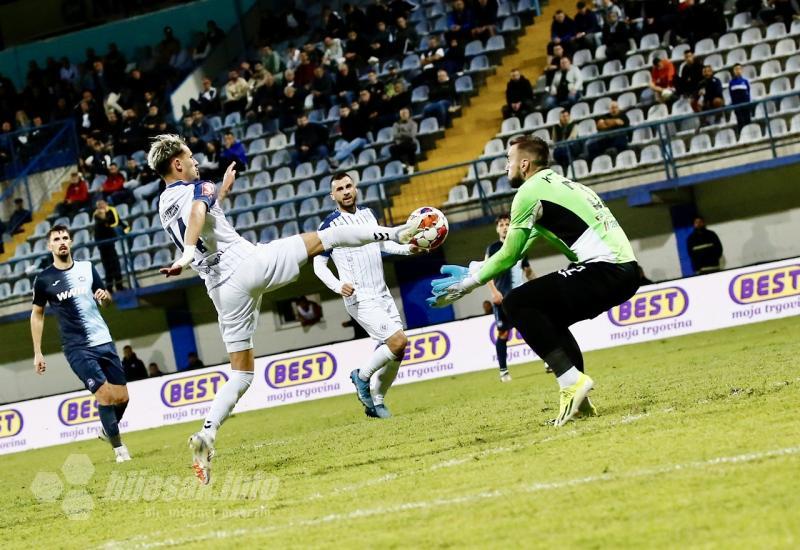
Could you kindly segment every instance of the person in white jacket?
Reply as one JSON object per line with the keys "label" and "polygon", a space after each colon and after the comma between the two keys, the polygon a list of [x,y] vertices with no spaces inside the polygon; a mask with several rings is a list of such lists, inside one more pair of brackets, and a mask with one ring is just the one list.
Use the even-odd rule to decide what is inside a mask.
{"label": "person in white jacket", "polygon": [[545,101],[545,105],[548,109],[553,108],[559,105],[571,106],[580,100],[583,90],[583,78],[580,70],[576,66],[572,65],[571,61],[567,56],[563,56],[560,61],[560,68],[554,75],[550,88],[550,92]]}
{"label": "person in white jacket", "polygon": [[[422,252],[418,247],[390,242],[377,242],[362,246],[341,248],[327,251],[314,258],[314,271],[318,278],[332,291],[342,296],[348,313],[357,321],[378,344],[368,361],[362,367],[351,371],[351,380],[356,387],[359,400],[364,405],[367,416],[387,419],[392,416],[384,402],[385,396],[396,376],[408,342],[398,310],[386,284],[383,268],[382,253],[406,255]],[[319,229],[324,230],[330,227],[357,225],[376,225],[377,221],[371,208],[357,205],[358,191],[355,182],[346,172],[339,172],[331,179],[331,195],[338,208],[325,218]],[[339,278],[328,268],[328,261],[332,256]]]}

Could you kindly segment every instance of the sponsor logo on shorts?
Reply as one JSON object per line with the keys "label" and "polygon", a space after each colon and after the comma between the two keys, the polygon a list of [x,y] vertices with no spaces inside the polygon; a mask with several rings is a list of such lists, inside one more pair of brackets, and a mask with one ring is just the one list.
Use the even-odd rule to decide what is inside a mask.
{"label": "sponsor logo on shorts", "polygon": [[0,439],[18,435],[22,431],[23,425],[23,418],[20,412],[15,409],[5,409],[0,411]]}
{"label": "sponsor logo on shorts", "polygon": [[640,292],[627,301],[609,310],[607,314],[610,321],[617,326],[625,326],[677,317],[685,313],[689,304],[688,294],[682,288],[676,286]]}
{"label": "sponsor logo on shorts", "polygon": [[270,387],[280,389],[305,384],[321,382],[332,378],[337,369],[337,363],[335,357],[329,352],[316,352],[315,353],[292,356],[272,361],[267,366],[265,370],[265,380]]}
{"label": "sponsor logo on shorts", "polygon": [[163,384],[160,393],[162,401],[167,407],[178,407],[211,401],[227,380],[227,375],[221,371],[213,371],[205,373],[192,375],[172,379]]}
{"label": "sponsor logo on shorts", "polygon": [[[508,334],[507,347],[526,344],[526,343],[517,329],[510,329]],[[493,345],[496,343],[498,334],[497,326],[496,322],[492,322],[490,327],[489,336],[491,341]]]}
{"label": "sponsor logo on shorts", "polygon": [[788,297],[800,294],[800,265],[795,264],[786,266],[740,274],[733,278],[729,285],[729,295],[734,302],[745,305],[751,303]]}
{"label": "sponsor logo on shorts", "polygon": [[94,395],[85,395],[66,399],[59,404],[58,411],[59,420],[66,426],[71,426],[90,422],[99,421],[98,404]]}
{"label": "sponsor logo on shorts", "polygon": [[440,360],[447,356],[450,350],[450,341],[447,335],[443,331],[436,330],[408,336],[408,342],[403,359],[402,366],[407,366],[415,364]]}

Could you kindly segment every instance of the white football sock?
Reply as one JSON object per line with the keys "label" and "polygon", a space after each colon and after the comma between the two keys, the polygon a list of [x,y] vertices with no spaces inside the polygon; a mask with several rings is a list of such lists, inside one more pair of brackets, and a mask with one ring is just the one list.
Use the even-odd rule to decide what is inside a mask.
{"label": "white football sock", "polygon": [[375,405],[383,404],[385,396],[396,378],[401,361],[397,360],[389,362],[382,368],[377,371],[371,378],[371,392],[373,396],[373,401]]}
{"label": "white football sock", "polygon": [[231,370],[230,378],[216,395],[212,403],[211,408],[204,421],[203,431],[213,440],[215,439],[217,430],[230,414],[238,401],[251,385],[254,377],[254,373],[250,372],[235,370]]}
{"label": "white football sock", "polygon": [[573,366],[568,370],[560,376],[556,377],[561,389],[572,385],[576,383],[579,378],[581,373],[578,369]]}
{"label": "white football sock", "polygon": [[372,355],[365,365],[360,368],[359,373],[359,378],[363,381],[369,381],[374,374],[383,367],[388,365],[389,362],[397,360],[397,357],[391,352],[386,344],[382,344],[377,348],[376,348]]}
{"label": "white football sock", "polygon": [[397,242],[399,230],[402,226],[395,228],[374,225],[347,225],[343,226],[330,227],[316,232],[326,251],[338,247],[354,247],[375,242],[392,240]]}

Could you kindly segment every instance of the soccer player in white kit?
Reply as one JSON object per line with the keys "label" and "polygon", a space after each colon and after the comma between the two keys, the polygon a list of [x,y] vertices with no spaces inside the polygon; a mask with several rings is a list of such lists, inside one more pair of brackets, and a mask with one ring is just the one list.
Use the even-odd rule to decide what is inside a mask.
{"label": "soccer player in white kit", "polygon": [[[385,395],[395,379],[406,348],[407,342],[399,312],[386,284],[383,270],[382,253],[405,255],[422,252],[420,248],[388,241],[372,243],[358,247],[337,248],[314,257],[314,271],[318,278],[333,292],[342,295],[347,311],[367,332],[378,344],[370,359],[362,367],[351,372],[351,379],[368,416],[383,418],[392,417],[384,402]],[[377,221],[371,209],[357,205],[358,190],[353,180],[345,171],[334,175],[331,181],[331,196],[338,206],[321,224],[320,230],[343,226],[376,225]],[[339,278],[328,268],[328,261],[332,256]]]}
{"label": "soccer player in white kit", "polygon": [[167,186],[160,196],[159,213],[162,225],[182,254],[172,265],[161,269],[166,276],[179,275],[189,264],[205,282],[209,295],[218,313],[219,328],[231,361],[231,376],[215,397],[202,429],[190,437],[189,444],[193,454],[193,467],[200,483],[210,483],[210,468],[217,430],[252,383],[254,367],[253,338],[257,325],[262,294],[292,282],[298,277],[300,268],[308,259],[338,246],[357,246],[387,240],[408,242],[415,231],[413,224],[392,228],[382,227],[375,224],[337,227],[254,245],[239,235],[226,218],[221,205],[230,191],[236,176],[233,163],[227,168],[220,189],[212,182],[200,180],[196,161],[180,136],[165,134],[154,137],[148,156],[148,163],[164,180]]}

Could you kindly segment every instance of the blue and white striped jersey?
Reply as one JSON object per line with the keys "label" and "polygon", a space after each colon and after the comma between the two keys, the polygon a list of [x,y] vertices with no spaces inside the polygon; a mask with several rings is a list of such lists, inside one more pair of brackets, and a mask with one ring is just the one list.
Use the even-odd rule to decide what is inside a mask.
{"label": "blue and white striped jersey", "polygon": [[[339,280],[344,283],[348,282],[353,285],[355,292],[353,296],[343,298],[346,304],[350,305],[359,301],[382,296],[390,295],[385,279],[383,267],[382,252],[393,254],[408,254],[408,246],[388,241],[372,243],[357,247],[341,247],[326,251],[323,255],[332,258],[337,268]],[[371,209],[367,207],[358,206],[354,214],[336,209],[324,219],[319,230],[342,225],[378,225],[377,219]]]}
{"label": "blue and white striped jersey", "polygon": [[39,273],[34,282],[33,289],[33,304],[43,307],[48,303],[58,318],[63,349],[71,349],[97,346],[113,341],[108,328],[99,311],[98,305],[94,298],[94,293],[97,289],[105,288],[102,279],[89,261],[74,261],[72,267],[62,270],[52,265]]}

